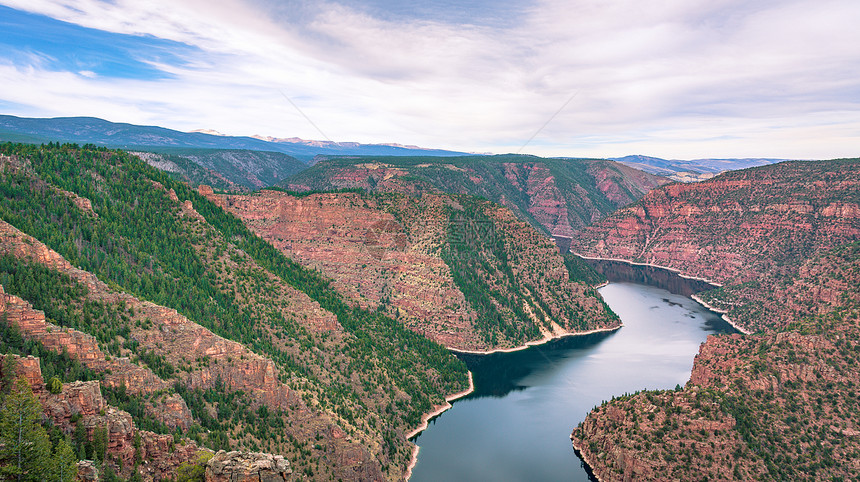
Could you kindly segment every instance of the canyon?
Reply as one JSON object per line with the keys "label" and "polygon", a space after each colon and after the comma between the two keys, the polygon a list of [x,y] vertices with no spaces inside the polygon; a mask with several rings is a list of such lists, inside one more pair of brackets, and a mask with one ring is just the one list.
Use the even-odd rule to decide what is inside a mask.
{"label": "canyon", "polygon": [[696,295],[753,335],[710,336],[697,355],[688,384],[676,390],[650,391],[620,397],[596,407],[571,435],[574,448],[600,480],[702,479],[763,479],[819,480],[823,478],[855,478],[860,471],[857,461],[859,401],[856,394],[858,338],[860,270],[858,203],[860,160],[789,162],[724,174],[694,185],[670,185],[651,192],[640,201],[585,229],[571,249],[588,257],[617,259],[672,267],[683,274],[724,283],[722,287]]}
{"label": "canyon", "polygon": [[[126,410],[136,426],[145,426],[171,439],[177,430],[198,447],[279,454],[298,477],[331,477],[344,480],[401,479],[413,452],[405,435],[419,425],[422,415],[469,384],[465,368],[444,348],[408,330],[386,316],[345,303],[320,275],[290,261],[202,196],[124,152],[66,146],[33,147],[4,145],[0,161],[3,190],[0,258],[6,330],[12,333],[7,347],[25,356],[39,352],[51,360],[50,372],[66,384],[96,382],[117,411]],[[118,444],[104,464],[125,478],[133,471],[147,479],[173,474],[182,463],[196,464],[196,453],[153,474],[130,462],[124,440],[134,431],[116,435]],[[241,457],[224,466],[255,466]]]}
{"label": "canyon", "polygon": [[[268,189],[254,195],[215,194],[211,189],[201,185],[200,192],[244,221],[253,232],[299,263],[319,271],[334,280],[332,286],[361,307],[383,311],[403,322],[407,327],[446,346],[463,352],[513,348],[535,340],[552,338],[579,331],[614,328],[619,324],[589,285],[572,278],[554,244],[503,207],[466,196],[428,193],[415,197],[402,194],[320,193],[298,196]],[[465,272],[472,276],[479,271],[481,286],[460,280]],[[495,299],[478,298],[483,285],[498,294]],[[488,319],[480,304],[487,303],[496,319]]]}
{"label": "canyon", "polygon": [[585,226],[607,215],[616,209],[637,200],[653,188],[668,183],[668,179],[652,175],[612,161],[588,159],[552,159],[521,155],[500,155],[496,156],[464,156],[453,158],[424,157],[420,158],[364,157],[328,158],[278,184],[292,191],[351,189],[379,192],[396,192],[413,195],[424,193],[455,193],[479,196],[507,207],[518,217],[553,238],[564,252],[571,237]]}

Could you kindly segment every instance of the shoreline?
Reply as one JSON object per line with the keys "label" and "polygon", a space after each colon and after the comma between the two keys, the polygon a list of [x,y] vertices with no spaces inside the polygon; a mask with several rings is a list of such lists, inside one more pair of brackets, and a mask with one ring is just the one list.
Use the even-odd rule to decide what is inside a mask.
{"label": "shoreline", "polygon": [[558,335],[546,336],[539,340],[535,340],[513,348],[507,348],[488,350],[464,350],[452,348],[447,348],[452,352],[458,354],[485,355],[500,353],[510,353],[525,350],[535,346],[539,346],[557,340],[569,337],[578,336],[584,336],[598,333],[615,331],[623,327],[623,322],[617,326],[612,328],[599,328],[582,332],[568,332]]}
{"label": "shoreline", "polygon": [[[448,350],[454,353],[485,355],[496,353],[508,353],[525,350],[534,346],[542,345],[552,341],[568,337],[577,336],[582,336],[605,332],[612,332],[624,327],[622,322],[617,327],[611,328],[602,328],[591,330],[584,332],[571,332],[542,338],[514,348],[485,351],[478,351],[460,350],[448,347]],[[427,413],[422,416],[420,426],[406,434],[407,440],[411,439],[425,430],[429,427],[429,421],[445,412],[453,406],[451,402],[468,395],[474,392],[474,387],[473,374],[469,370],[469,386],[466,390],[450,395],[445,398],[446,402]],[[410,461],[405,473],[404,480],[408,481],[412,474],[414,468],[417,464],[420,448],[416,443]]]}
{"label": "shoreline", "polygon": [[[667,270],[673,272],[682,278],[704,282],[712,285],[717,288],[722,287],[722,284],[709,279],[686,275],[679,270],[674,268],[647,263],[639,263],[623,259],[613,258],[593,257],[587,256],[571,251],[570,253],[585,259],[604,261],[613,261],[626,263],[635,266],[645,266]],[[727,315],[727,311],[714,307],[700,298],[695,293],[690,295],[690,298],[709,310],[721,315],[721,318],[739,332],[745,335],[749,335],[753,332],[748,331],[731,320]],[[608,282],[602,285],[608,284]]]}
{"label": "shoreline", "polygon": [[727,311],[714,307],[700,298],[695,294],[689,296],[701,305],[710,310],[721,315],[721,318],[729,324],[735,329],[739,332],[745,335],[749,335],[753,333],[741,327],[731,320],[727,315]]}
{"label": "shoreline", "polygon": [[[428,413],[421,416],[421,425],[417,428],[406,434],[407,440],[411,439],[425,430],[429,427],[429,421],[445,412],[453,406],[451,402],[468,395],[474,392],[474,384],[472,371],[468,371],[469,387],[465,390],[453,394],[445,397],[445,403]],[[415,445],[410,462],[405,473],[404,480],[408,481],[412,474],[413,469],[417,464],[420,448],[416,443],[412,442]]]}
{"label": "shoreline", "polygon": [[707,279],[684,274],[683,272],[675,268],[648,263],[641,263],[619,258],[615,258],[593,257],[587,256],[571,251],[569,252],[584,259],[607,261],[612,261],[621,262],[637,266],[645,266],[667,270],[673,272],[682,278],[704,282],[712,285],[717,288],[724,286],[721,283]]}
{"label": "shoreline", "polygon": [[586,467],[586,472],[593,477],[599,482],[602,482],[601,478],[594,471],[595,466],[588,459],[584,452],[577,446],[573,439],[573,434],[571,434],[571,443],[576,455],[579,457]]}

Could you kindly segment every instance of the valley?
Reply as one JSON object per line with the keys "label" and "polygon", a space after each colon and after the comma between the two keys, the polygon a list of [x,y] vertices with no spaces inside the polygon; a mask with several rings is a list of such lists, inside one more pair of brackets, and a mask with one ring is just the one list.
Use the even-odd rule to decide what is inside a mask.
{"label": "valley", "polygon": [[[425,193],[417,197],[395,192],[341,192],[292,194],[270,189],[253,194],[219,194],[205,184],[195,191],[129,153],[101,148],[53,144],[40,146],[4,144],[0,160],[2,240],[0,281],[4,288],[4,346],[9,358],[8,378],[24,373],[44,406],[62,405],[71,396],[78,401],[50,414],[54,433],[78,433],[72,449],[99,460],[97,466],[120,477],[151,480],[173,476],[182,466],[208,470],[226,461],[211,451],[221,449],[282,455],[294,477],[347,480],[402,479],[415,450],[406,437],[421,424],[422,416],[446,404],[445,398],[469,387],[466,366],[448,350],[489,351],[515,348],[574,333],[618,328],[620,322],[586,280],[600,277],[585,265],[560,255],[556,244],[502,206],[467,194]],[[101,427],[109,434],[104,451],[91,451]],[[161,441],[142,458],[137,439]],[[74,394],[79,382],[89,383],[85,400]],[[188,449],[176,455],[168,449],[179,443]],[[56,389],[46,391],[43,385],[56,378]],[[114,418],[99,418],[109,408]]]}
{"label": "valley", "polygon": [[322,160],[310,168],[279,184],[288,189],[297,192],[312,190],[355,189],[378,192],[394,192],[413,195],[428,193],[452,193],[479,196],[507,207],[519,218],[552,237],[565,253],[572,237],[585,226],[638,199],[651,189],[670,181],[611,161],[591,159],[552,159],[520,155],[500,155],[495,156],[463,156],[448,158],[420,157],[331,158]]}
{"label": "valley", "polygon": [[[710,336],[700,349],[685,387],[619,396],[596,407],[570,435],[575,449],[601,479],[710,476],[714,477],[801,478],[808,475],[852,476],[855,447],[857,308],[860,162],[853,160],[789,162],[725,173],[698,184],[674,184],[606,162],[510,157],[479,159],[328,159],[291,176],[288,185],[253,192],[214,173],[233,168],[215,165],[196,181],[155,169],[180,161],[89,146],[4,144],[0,156],[0,280],[5,380],[23,376],[42,407],[54,438],[69,434],[72,450],[118,477],[157,480],[191,469],[231,478],[254,464],[283,479],[400,480],[408,475],[417,450],[410,438],[428,414],[449,406],[445,399],[469,388],[471,375],[460,356],[513,350],[575,334],[617,331],[622,322],[594,288],[609,278],[662,284],[711,305],[749,335]],[[566,244],[586,259],[562,252]],[[648,265],[671,267],[681,277]],[[216,180],[217,190],[199,181]],[[792,456],[784,446],[802,448]]]}
{"label": "valley", "polygon": [[769,2],[531,2],[253,1],[18,1],[0,4],[0,452],[0,482],[503,482],[860,481],[860,59],[857,0]]}
{"label": "valley", "polygon": [[622,397],[595,408],[571,435],[574,447],[601,480],[673,478],[682,479],[848,480],[860,473],[856,419],[860,406],[857,394],[858,293],[860,265],[857,255],[858,226],[858,159],[827,161],[791,162],[727,173],[696,185],[673,185],[650,192],[641,201],[588,228],[572,249],[594,257],[616,258],[670,266],[687,275],[718,281],[724,286],[698,295],[702,300],[724,312],[736,325],[755,334],[709,337],[697,355],[689,383],[680,391],[653,391]]}

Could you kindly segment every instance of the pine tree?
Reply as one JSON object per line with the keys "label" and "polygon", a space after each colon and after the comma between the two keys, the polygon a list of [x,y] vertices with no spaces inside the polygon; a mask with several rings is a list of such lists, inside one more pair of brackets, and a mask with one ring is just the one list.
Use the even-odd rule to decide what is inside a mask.
{"label": "pine tree", "polygon": [[51,462],[51,446],[49,438],[44,428],[40,423],[42,409],[25,378],[19,378],[4,401],[2,414],[0,414],[0,478],[5,480],[30,481],[42,481],[48,479]]}
{"label": "pine tree", "polygon": [[56,446],[54,452],[54,465],[53,463],[54,475],[53,480],[60,482],[74,482],[77,473],[77,469],[76,465],[77,459],[71,446],[64,438]]}

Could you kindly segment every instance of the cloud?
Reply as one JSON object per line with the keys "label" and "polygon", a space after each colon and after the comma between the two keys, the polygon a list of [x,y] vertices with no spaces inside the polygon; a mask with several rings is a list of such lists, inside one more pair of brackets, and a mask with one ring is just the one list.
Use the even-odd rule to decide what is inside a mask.
{"label": "cloud", "polygon": [[85,65],[65,70],[8,53],[0,71],[6,90],[0,100],[28,106],[42,115],[94,115],[120,121],[157,124],[180,129],[209,128],[232,134],[319,137],[319,133],[281,96],[288,95],[331,139],[370,142],[395,142],[474,151],[516,151],[575,93],[574,99],[528,144],[528,151],[540,154],[606,156],[638,152],[666,157],[747,156],[818,157],[857,155],[860,115],[860,34],[855,27],[860,5],[850,0],[749,2],[735,1],[604,2],[595,0],[544,0],[529,4],[468,2],[458,7],[447,1],[430,2],[416,12],[379,0],[364,2],[241,2],[90,0],[62,1],[5,2],[15,8],[98,31],[110,32],[151,51],[155,40],[170,42],[172,57],[139,56],[139,60],[166,78],[106,79],[104,73]]}

